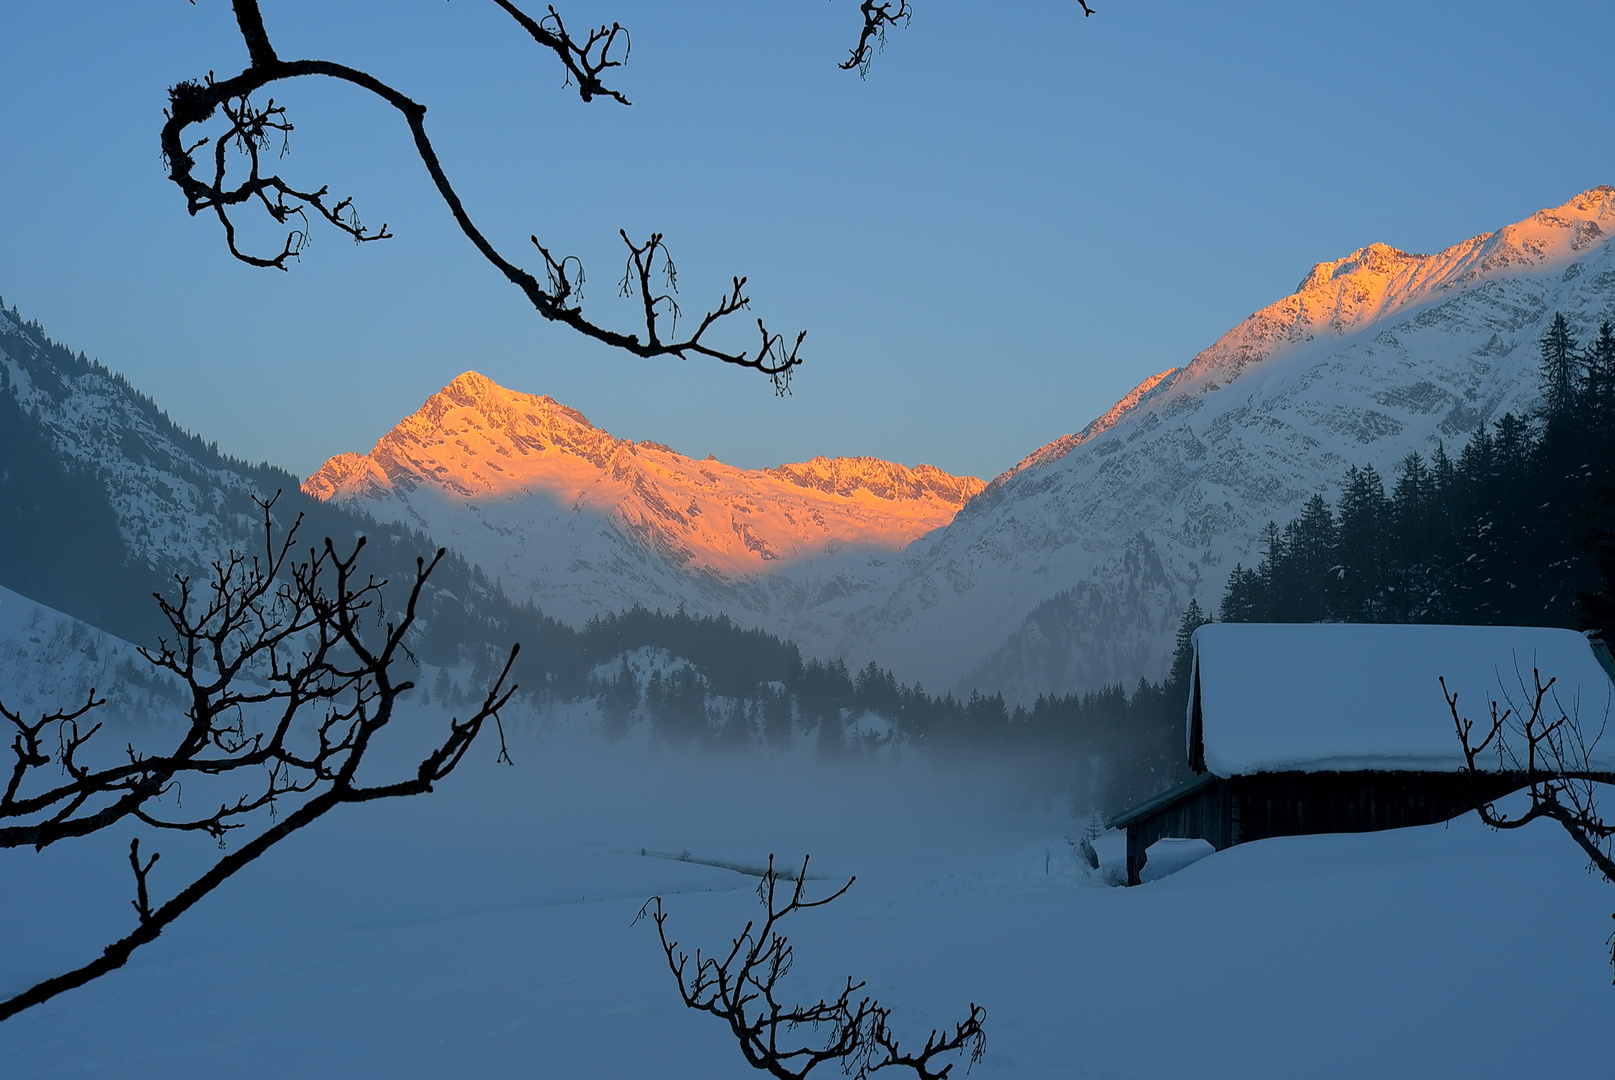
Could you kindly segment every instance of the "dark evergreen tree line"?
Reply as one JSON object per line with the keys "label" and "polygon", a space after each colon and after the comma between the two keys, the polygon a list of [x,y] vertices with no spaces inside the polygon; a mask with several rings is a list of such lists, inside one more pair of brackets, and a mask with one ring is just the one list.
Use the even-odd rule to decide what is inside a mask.
{"label": "dark evergreen tree line", "polygon": [[1534,417],[1503,416],[1478,428],[1455,459],[1440,445],[1430,457],[1411,452],[1399,463],[1389,486],[1372,465],[1348,468],[1333,508],[1319,493],[1282,529],[1270,522],[1263,531],[1259,565],[1234,568],[1217,614],[1225,621],[1444,622],[1582,627],[1615,623],[1615,609],[1606,598],[1615,582],[1615,499],[1615,330],[1606,322],[1586,347],[1579,346],[1561,313],[1540,341],[1542,406]]}
{"label": "dark evergreen tree line", "polygon": [[0,366],[0,585],[132,640],[147,640],[163,628],[160,613],[149,594],[163,583],[155,572],[128,559],[116,516],[93,473],[59,457],[38,418],[7,393],[6,370]]}
{"label": "dark evergreen tree line", "polygon": [[[1107,807],[1120,807],[1175,780],[1182,767],[1182,706],[1185,687],[1171,679],[1160,685],[1142,679],[1130,695],[1122,686],[1080,695],[1043,695],[1030,705],[1008,706],[1002,694],[932,695],[919,684],[906,685],[874,662],[853,673],[839,660],[802,659],[798,646],[761,631],[741,629],[725,616],[707,617],[638,608],[590,620],[568,650],[577,666],[554,674],[548,686],[557,698],[598,700],[607,737],[622,738],[636,709],[643,709],[658,737],[673,745],[719,747],[757,742],[785,745],[801,730],[809,733],[823,754],[869,751],[897,736],[906,744],[943,756],[993,753],[1035,756],[1049,773],[1069,781],[1081,774],[1097,780]],[[647,646],[684,661],[640,679],[623,655]],[[858,734],[854,722],[871,714],[889,722],[890,735]],[[1186,636],[1177,667],[1186,668]]]}

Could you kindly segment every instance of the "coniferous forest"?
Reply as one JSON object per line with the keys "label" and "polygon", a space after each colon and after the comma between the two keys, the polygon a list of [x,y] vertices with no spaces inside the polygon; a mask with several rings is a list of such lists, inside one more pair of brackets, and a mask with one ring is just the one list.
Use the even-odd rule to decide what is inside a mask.
{"label": "coniferous forest", "polygon": [[[592,620],[573,638],[573,666],[550,679],[556,698],[598,698],[606,736],[621,736],[641,704],[659,740],[688,747],[788,742],[795,726],[812,732],[819,751],[829,755],[866,753],[896,737],[925,753],[943,756],[1000,753],[1042,761],[1048,784],[1062,788],[1079,785],[1083,798],[1107,809],[1120,808],[1176,779],[1182,768],[1182,706],[1187,674],[1187,634],[1180,634],[1178,663],[1163,684],[1141,679],[1130,693],[1120,685],[1085,694],[1040,696],[1033,704],[1009,706],[1002,695],[932,696],[920,684],[901,685],[891,672],[872,663],[853,673],[840,661],[803,660],[796,645],[760,631],[741,629],[724,616],[702,617],[637,608]],[[689,663],[642,680],[621,656],[640,648],[660,649]],[[859,729],[858,718],[871,716],[891,722],[885,732]]]}
{"label": "coniferous forest", "polygon": [[1615,330],[1606,322],[1589,343],[1578,343],[1560,313],[1540,342],[1541,407],[1534,416],[1507,414],[1479,426],[1456,455],[1439,445],[1432,455],[1407,454],[1388,481],[1371,464],[1348,468],[1334,506],[1315,493],[1293,521],[1265,526],[1258,566],[1234,568],[1217,614],[1224,621],[1310,622],[1315,621],[1459,623],[1615,628],[1615,395]]}

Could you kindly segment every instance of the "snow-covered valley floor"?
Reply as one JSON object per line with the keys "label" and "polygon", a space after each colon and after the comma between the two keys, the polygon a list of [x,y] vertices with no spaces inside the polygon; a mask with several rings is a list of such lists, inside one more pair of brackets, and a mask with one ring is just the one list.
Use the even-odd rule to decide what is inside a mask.
{"label": "snow-covered valley floor", "polygon": [[[1085,822],[1015,802],[1013,777],[906,765],[700,758],[522,729],[511,735],[516,767],[493,766],[487,743],[434,796],[338,811],[238,876],[119,972],[0,1024],[0,1077],[589,1077],[753,1077],[720,1022],[682,1007],[648,922],[631,925],[647,896],[662,894],[681,943],[723,946],[758,909],[753,877],[677,857],[750,865],[812,852],[814,872],[859,880],[847,897],[785,925],[797,948],[794,996],[815,1001],[852,973],[895,1010],[896,1029],[916,1042],[978,1001],[987,1006],[988,1051],[971,1076],[1165,1078],[1532,1077],[1608,1075],[1614,997],[1605,942],[1615,890],[1590,875],[1557,825],[1493,835],[1473,820],[1397,832],[1271,840],[1236,848],[1134,889],[1110,888],[1071,854]],[[0,852],[0,989],[13,991],[96,949],[98,937],[129,924],[126,835],[74,849]],[[188,859],[182,841],[167,839],[155,887]],[[1106,836],[1100,854],[1119,862],[1118,837]]]}

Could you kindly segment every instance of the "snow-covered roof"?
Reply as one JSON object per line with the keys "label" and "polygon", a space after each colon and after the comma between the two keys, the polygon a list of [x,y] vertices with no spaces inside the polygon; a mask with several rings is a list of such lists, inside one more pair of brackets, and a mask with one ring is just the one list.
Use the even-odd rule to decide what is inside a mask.
{"label": "snow-covered roof", "polygon": [[[1194,762],[1196,737],[1202,740],[1204,767],[1221,776],[1288,770],[1314,771],[1363,769],[1457,771],[1465,763],[1438,677],[1458,695],[1459,711],[1484,732],[1492,701],[1528,712],[1534,692],[1533,668],[1556,680],[1543,709],[1578,718],[1588,740],[1598,734],[1615,701],[1615,686],[1583,634],[1554,628],[1424,625],[1217,623],[1201,627],[1194,635],[1196,679],[1189,704],[1189,752]],[[1615,726],[1594,749],[1590,768],[1615,771]],[[1488,765],[1497,768],[1497,758],[1487,750]]]}

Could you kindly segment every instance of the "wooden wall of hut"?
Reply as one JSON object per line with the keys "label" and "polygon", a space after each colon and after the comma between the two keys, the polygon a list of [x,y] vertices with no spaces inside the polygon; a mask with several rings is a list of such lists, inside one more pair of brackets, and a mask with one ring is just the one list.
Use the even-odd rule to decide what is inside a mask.
{"label": "wooden wall of hut", "polygon": [[1206,839],[1219,851],[1239,843],[1272,837],[1337,832],[1362,832],[1431,824],[1449,820],[1524,786],[1522,773],[1484,773],[1474,776],[1454,772],[1382,771],[1265,772],[1222,779],[1211,777],[1184,786],[1185,793],[1126,825],[1128,884],[1138,884],[1149,846],[1165,837]]}

